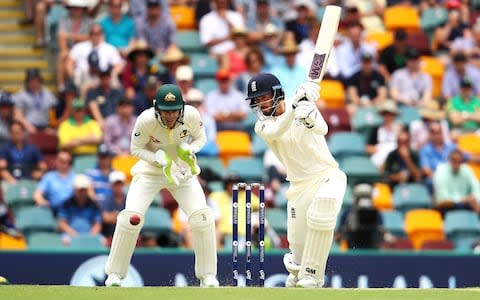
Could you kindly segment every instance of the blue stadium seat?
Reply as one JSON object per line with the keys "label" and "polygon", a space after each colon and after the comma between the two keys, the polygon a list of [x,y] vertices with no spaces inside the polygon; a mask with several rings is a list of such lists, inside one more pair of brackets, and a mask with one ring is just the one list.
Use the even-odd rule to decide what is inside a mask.
{"label": "blue stadium seat", "polygon": [[93,168],[97,165],[97,156],[95,155],[81,155],[83,156],[78,156],[74,158],[73,163],[73,171],[78,174],[83,173],[88,169]]}
{"label": "blue stadium seat", "polygon": [[28,247],[31,249],[58,249],[64,247],[61,234],[52,232],[39,232],[37,233],[32,233],[28,238]]}
{"label": "blue stadium seat", "polygon": [[349,184],[347,184],[346,190],[344,196],[342,204],[342,208],[346,209],[350,208],[353,204],[353,195],[352,186]]}
{"label": "blue stadium seat", "polygon": [[253,182],[261,182],[264,176],[264,169],[263,160],[259,158],[244,158],[240,157],[238,158],[232,158],[229,162],[227,169],[227,174],[235,174],[241,178],[246,181]]}
{"label": "blue stadium seat", "polygon": [[262,158],[264,154],[268,147],[267,145],[262,138],[255,134],[254,136],[253,134],[252,145],[252,151],[253,155],[257,157]]}
{"label": "blue stadium seat", "polygon": [[198,89],[204,93],[205,95],[209,93],[209,92],[218,88],[218,86],[216,80],[211,78],[203,78],[205,79],[201,79],[195,80],[194,87]]}
{"label": "blue stadium seat", "polygon": [[266,210],[266,219],[268,222],[271,228],[273,228],[277,234],[281,235],[282,234],[286,234],[287,232],[287,217],[286,210],[283,208],[271,208]]}
{"label": "blue stadium seat", "polygon": [[475,212],[467,210],[455,210],[453,211],[449,211],[445,213],[444,222],[444,229],[447,236],[454,244],[458,245],[466,242],[459,242],[462,240],[473,240],[480,237],[480,221],[478,216]]}
{"label": "blue stadium seat", "polygon": [[340,165],[342,170],[347,174],[349,183],[353,185],[363,182],[368,183],[373,183],[379,180],[381,175],[379,171],[373,163],[368,157],[346,157],[340,161]]}
{"label": "blue stadium seat", "polygon": [[158,235],[167,233],[171,232],[172,228],[172,222],[171,217],[169,211],[163,208],[159,207],[150,207],[147,211],[145,215],[145,219],[143,229],[142,227],[142,232],[152,232]]}
{"label": "blue stadium seat", "polygon": [[200,156],[197,158],[197,162],[201,169],[204,170],[208,169],[215,174],[220,178],[224,178],[226,170],[221,159],[217,157],[210,157]]}
{"label": "blue stadium seat", "polygon": [[3,186],[3,190],[4,198],[11,209],[16,213],[20,208],[34,205],[33,194],[37,186],[37,182],[32,180],[20,180],[15,184],[11,184],[5,183]]}
{"label": "blue stadium seat", "polygon": [[206,49],[203,45],[200,40],[199,32],[195,30],[183,30],[181,31],[177,31],[176,38],[177,43],[181,50],[185,53],[189,55],[195,53],[206,53]]}
{"label": "blue stadium seat", "polygon": [[403,212],[413,209],[423,208],[427,208],[431,207],[431,198],[427,189],[425,185],[416,183],[410,183],[408,184],[400,184],[394,187],[393,194],[393,203],[395,208]]}
{"label": "blue stadium seat", "polygon": [[194,77],[198,79],[205,78],[214,78],[215,75],[219,67],[217,62],[214,58],[207,54],[194,53],[190,56],[191,64],[194,73]]}
{"label": "blue stadium seat", "polygon": [[40,207],[25,207],[20,209],[16,215],[16,222],[17,228],[23,232],[27,237],[32,233],[37,232],[51,232],[55,231],[57,227],[57,223],[50,208]]}
{"label": "blue stadium seat", "polygon": [[403,124],[407,126],[413,121],[421,119],[418,108],[414,107],[402,106],[398,109],[400,110],[400,114],[398,118],[397,119]]}
{"label": "blue stadium seat", "polygon": [[398,237],[406,237],[406,234],[404,229],[403,214],[399,211],[393,210],[391,211],[382,211],[381,214],[384,228],[395,236]]}
{"label": "blue stadium seat", "polygon": [[365,147],[365,143],[363,137],[359,133],[355,132],[336,132],[331,135],[328,141],[329,148],[331,152],[338,161],[346,157],[355,156],[366,156]]}
{"label": "blue stadium seat", "polygon": [[98,236],[92,236],[88,234],[82,234],[80,235],[71,237],[69,248],[73,249],[92,250],[107,250],[106,246],[102,244],[102,242]]}

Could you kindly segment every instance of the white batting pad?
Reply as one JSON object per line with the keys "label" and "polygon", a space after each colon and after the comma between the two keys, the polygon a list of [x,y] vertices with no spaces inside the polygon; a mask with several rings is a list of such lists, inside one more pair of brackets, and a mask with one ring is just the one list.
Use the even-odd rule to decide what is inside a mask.
{"label": "white batting pad", "polygon": [[[137,212],[122,210],[117,217],[117,221],[109,256],[105,268],[106,275],[107,274],[117,273],[122,279],[127,275],[129,265],[135,248],[137,239],[144,222],[144,216]],[[133,225],[129,222],[132,215],[136,215],[140,217],[140,223]]]}
{"label": "white batting pad", "polygon": [[312,276],[318,282],[318,286],[322,286],[324,283],[324,275],[329,252],[332,244],[337,214],[336,203],[335,199],[327,198],[317,198],[312,203],[307,211],[307,231],[303,253],[301,268],[299,275],[299,280],[306,276]]}
{"label": "white batting pad", "polygon": [[209,207],[205,207],[196,211],[191,214],[188,221],[192,230],[193,246],[195,254],[195,273],[197,278],[201,279],[208,275],[216,276],[217,272],[217,262],[216,241],[214,217],[213,213]]}

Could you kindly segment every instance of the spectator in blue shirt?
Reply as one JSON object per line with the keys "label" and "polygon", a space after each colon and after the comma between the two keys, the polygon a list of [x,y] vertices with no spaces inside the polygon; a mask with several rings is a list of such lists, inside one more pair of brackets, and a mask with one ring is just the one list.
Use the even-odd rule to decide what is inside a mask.
{"label": "spectator in blue shirt", "polygon": [[96,203],[88,196],[89,192],[88,191],[91,187],[91,182],[88,176],[80,174],[75,176],[73,183],[74,191],[73,195],[61,206],[58,212],[58,223],[60,231],[64,234],[64,242],[68,244],[69,238],[83,234],[87,234],[101,237],[101,215],[100,210]]}
{"label": "spectator in blue shirt", "polygon": [[28,179],[39,180],[43,174],[47,169],[46,163],[40,150],[34,145],[27,142],[26,137],[26,130],[23,124],[17,121],[13,121],[9,127],[11,141],[7,143],[4,147],[0,149],[0,162],[1,178],[9,183],[15,184],[20,179]]}
{"label": "spectator in blue shirt", "polygon": [[55,165],[55,170],[49,171],[42,177],[33,196],[35,202],[38,206],[49,207],[51,208],[55,215],[60,207],[73,195],[73,182],[75,175],[72,169],[72,157],[70,153],[66,151],[59,151],[56,158]]}
{"label": "spectator in blue shirt", "polygon": [[115,154],[107,148],[106,144],[101,144],[98,149],[97,155],[98,157],[97,165],[95,168],[89,169],[84,172],[88,175],[92,181],[94,190],[96,197],[96,201],[101,204],[104,200],[110,197],[112,191],[110,185],[109,181],[109,177],[113,170],[112,167],[112,158]]}
{"label": "spectator in blue shirt", "polygon": [[447,162],[450,153],[458,147],[455,144],[444,141],[441,124],[437,122],[432,122],[429,126],[429,140],[420,150],[420,166],[424,174],[425,182],[430,190],[432,192],[432,181],[433,175],[437,167],[440,163]]}
{"label": "spectator in blue shirt", "polygon": [[112,193],[101,203],[102,217],[103,224],[103,228],[102,232],[104,236],[108,238],[112,238],[116,224],[117,214],[125,208],[126,197],[125,188],[126,177],[124,173],[120,171],[113,171],[110,175],[108,179],[111,186]]}
{"label": "spectator in blue shirt", "polygon": [[122,0],[111,0],[109,4],[109,14],[100,21],[100,25],[102,26],[105,36],[106,42],[116,47],[119,51],[124,52],[128,46],[135,36],[136,32],[135,25],[133,19],[126,15],[123,15],[121,10],[122,6]]}

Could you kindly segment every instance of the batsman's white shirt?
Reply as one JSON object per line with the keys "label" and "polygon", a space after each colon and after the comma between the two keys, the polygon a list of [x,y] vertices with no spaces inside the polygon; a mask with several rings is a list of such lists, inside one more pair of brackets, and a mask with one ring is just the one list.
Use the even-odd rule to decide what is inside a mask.
{"label": "batsman's white shirt", "polygon": [[180,143],[188,143],[194,153],[198,152],[204,145],[206,141],[206,135],[200,115],[197,109],[189,105],[185,105],[182,123],[178,124],[175,128],[169,129],[162,125],[159,120],[155,116],[155,111],[153,107],[142,112],[138,117],[134,128],[132,132],[131,143],[131,154],[141,159],[132,169],[132,175],[139,173],[157,175],[162,173],[162,170],[154,165],[155,157],[155,152],[161,149],[164,151],[180,166],[183,162],[177,157],[177,148]]}
{"label": "batsman's white shirt", "polygon": [[314,130],[307,128],[299,122],[293,120],[293,112],[290,104],[286,101],[286,106],[287,110],[284,114],[291,114],[290,126],[282,135],[274,137],[265,136],[264,131],[266,127],[273,126],[277,126],[276,124],[278,117],[267,117],[266,119],[257,121],[255,127],[256,132],[267,144],[286,168],[287,180],[293,183],[311,180],[316,175],[320,175],[329,169],[334,168],[338,168],[338,164],[329,151],[324,135],[316,133]]}

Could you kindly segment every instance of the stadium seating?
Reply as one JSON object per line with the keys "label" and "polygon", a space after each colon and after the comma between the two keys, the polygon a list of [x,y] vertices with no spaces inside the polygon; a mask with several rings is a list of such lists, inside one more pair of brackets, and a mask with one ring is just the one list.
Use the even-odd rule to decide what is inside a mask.
{"label": "stadium seating", "polygon": [[428,8],[423,11],[421,15],[421,27],[423,31],[431,35],[436,27],[443,23],[447,20],[447,9],[445,8],[440,10],[437,6],[433,8]]}
{"label": "stadium seating", "polygon": [[347,184],[346,190],[344,196],[342,204],[342,209],[346,209],[350,208],[353,204],[354,199],[353,195],[352,186],[349,184]]}
{"label": "stadium seating", "polygon": [[444,72],[445,68],[442,62],[438,58],[431,56],[421,56],[420,61],[421,59],[421,70],[426,73],[429,74],[432,78],[433,89],[432,94],[434,98],[438,98],[441,94],[441,85]]}
{"label": "stadium seating", "polygon": [[95,155],[81,155],[83,156],[78,156],[74,158],[73,163],[73,171],[78,174],[83,173],[88,169],[93,168],[95,168],[97,164],[97,156]]}
{"label": "stadium seating", "polygon": [[438,211],[430,209],[414,209],[406,212],[404,222],[405,226],[405,230],[409,238],[412,242],[415,249],[420,249],[424,241],[431,240],[445,240],[444,230],[444,226],[441,214]]}
{"label": "stadium seating", "polygon": [[26,240],[22,237],[15,237],[5,233],[1,232],[0,233],[0,251],[3,251],[8,250],[6,251],[15,250],[24,250],[28,247],[27,246]]}
{"label": "stadium seating", "polygon": [[416,8],[408,6],[401,5],[387,6],[384,11],[384,24],[387,30],[391,31],[402,28],[410,32],[420,31],[420,18]]}
{"label": "stadium seating", "polygon": [[478,181],[479,179],[480,181],[480,163],[471,161],[469,161],[468,164],[472,170],[475,175]]}
{"label": "stadium seating", "polygon": [[252,152],[254,156],[261,158],[263,158],[263,156],[268,147],[267,145],[262,138],[255,134],[256,135],[253,135],[252,143],[251,148],[252,146]]}
{"label": "stadium seating", "polygon": [[467,210],[457,210],[453,211],[449,211],[445,213],[444,221],[445,227],[445,232],[449,240],[451,240],[455,245],[462,243],[461,240],[469,240],[471,241],[480,236],[480,223],[478,215],[475,212]]}
{"label": "stadium seating", "polygon": [[215,74],[218,69],[218,62],[212,57],[207,54],[193,53],[190,57],[191,62],[191,66],[193,70],[194,76],[196,79],[207,78],[214,78]]}
{"label": "stadium seating", "polygon": [[29,236],[28,241],[28,247],[31,249],[59,249],[64,247],[64,246],[61,234],[52,232],[36,232],[38,233],[33,233]]}
{"label": "stadium seating", "polygon": [[418,108],[414,107],[404,106],[402,106],[398,109],[400,110],[400,114],[398,118],[397,119],[403,124],[408,127],[409,124],[414,121],[417,120],[421,119],[421,117]]}
{"label": "stadium seating", "polygon": [[345,103],[345,91],[343,85],[340,81],[334,80],[324,79],[321,84],[320,99],[325,102],[327,108],[341,108],[345,106],[344,101]]}
{"label": "stadium seating", "polygon": [[421,55],[431,55],[431,48],[430,41],[427,35],[422,31],[417,31],[419,32],[412,32],[408,33],[407,42],[409,45],[415,48],[419,51]]}
{"label": "stadium seating", "polygon": [[206,95],[210,92],[218,88],[218,86],[216,80],[212,78],[203,78],[205,79],[201,79],[195,80],[194,87],[198,89],[204,93],[204,95]]}
{"label": "stadium seating", "polygon": [[29,234],[36,232],[53,232],[57,227],[57,223],[50,208],[40,207],[25,207],[20,209],[16,215],[16,222],[17,228],[23,232],[28,238]]}
{"label": "stadium seating", "polygon": [[123,172],[127,178],[127,182],[131,181],[132,176],[130,171],[133,166],[137,163],[139,159],[136,157],[129,155],[116,155],[112,160],[112,168],[119,171]]}
{"label": "stadium seating", "polygon": [[354,184],[361,183],[359,182],[373,183],[380,179],[381,175],[379,171],[373,163],[368,157],[348,157],[343,159],[340,163],[341,169],[346,173],[349,180],[349,183]]}
{"label": "stadium seating", "polygon": [[69,248],[73,249],[92,250],[105,250],[107,249],[98,236],[92,236],[88,234],[82,234],[80,235],[71,237]]}
{"label": "stadium seating", "polygon": [[249,113],[248,113],[246,118],[242,121],[242,126],[244,131],[248,132],[250,136],[252,136],[256,135],[254,132],[254,127],[257,120],[257,117],[253,110],[249,110]]}
{"label": "stadium seating", "polygon": [[38,131],[28,135],[28,141],[33,144],[37,146],[42,153],[45,161],[46,161],[47,165],[50,170],[55,168],[55,161],[56,155],[58,148],[58,138],[56,134],[52,133],[48,133],[44,131]]}
{"label": "stadium seating", "polygon": [[453,243],[451,241],[447,240],[427,240],[423,242],[421,246],[421,250],[437,250],[450,251],[454,249],[455,247]]}
{"label": "stadium seating", "polygon": [[227,169],[227,174],[236,174],[241,178],[246,181],[253,182],[262,182],[264,175],[264,169],[263,160],[259,158],[251,157],[253,158],[243,157],[237,158],[232,158],[229,162]]}
{"label": "stadium seating", "polygon": [[191,30],[196,29],[195,16],[195,8],[184,5],[170,5],[169,10],[170,10],[170,14],[175,24],[177,29],[180,33],[183,30]]}
{"label": "stadium seating", "polygon": [[250,136],[246,132],[240,131],[227,130],[217,132],[216,142],[219,150],[219,157],[223,160],[224,166],[227,166],[230,160],[235,157],[246,156],[251,156],[252,154]]}
{"label": "stadium seating", "polygon": [[163,208],[159,207],[150,207],[147,211],[145,215],[145,219],[143,229],[142,227],[142,232],[150,232],[154,233],[158,235],[167,233],[171,231],[172,227],[172,220],[169,211]]}
{"label": "stadium seating", "polygon": [[377,109],[373,108],[358,108],[352,118],[351,123],[353,130],[360,133],[364,137],[365,142],[372,128],[380,125],[383,121],[382,117],[378,114]]}
{"label": "stadium seating", "polygon": [[289,186],[288,182],[287,184],[283,184],[280,188],[276,193],[274,199],[274,206],[277,208],[284,208],[284,210],[287,206],[287,203],[288,201],[286,197],[286,192],[289,187]]}
{"label": "stadium seating", "polygon": [[358,133],[354,132],[338,132],[333,134],[329,137],[328,144],[330,150],[332,154],[338,160],[342,160],[343,158],[355,156],[366,156],[365,147],[365,143],[362,136]]}
{"label": "stadium seating", "polygon": [[190,55],[194,53],[205,53],[206,49],[205,48],[202,44],[200,40],[199,32],[195,30],[183,30],[185,31],[181,31],[177,32],[176,36],[176,40],[180,48],[185,54]]}
{"label": "stadium seating", "polygon": [[336,132],[348,131],[352,130],[351,126],[350,117],[346,109],[344,108],[321,108],[321,112],[328,126],[328,134],[329,136]]}
{"label": "stadium seating", "polygon": [[283,208],[271,208],[266,210],[266,219],[268,222],[271,228],[273,228],[277,234],[282,235],[287,233],[287,219],[286,210]]}
{"label": "stadium seating", "polygon": [[393,194],[393,199],[394,207],[399,210],[405,212],[412,209],[423,208],[428,208],[432,205],[430,196],[428,191],[425,185],[416,183],[411,183],[407,184],[400,184],[394,187]]}
{"label": "stadium seating", "polygon": [[3,184],[3,190],[4,198],[7,203],[12,210],[16,213],[20,209],[23,207],[32,206],[35,204],[33,198],[33,194],[37,186],[37,182],[32,180],[20,180],[15,184]]}
{"label": "stadium seating", "polygon": [[225,167],[221,159],[217,157],[208,157],[200,156],[196,159],[198,164],[202,170],[202,172],[205,172],[207,168],[208,169],[221,179],[225,176]]}
{"label": "stadium seating", "polygon": [[404,222],[402,213],[399,211],[394,210],[390,211],[385,211],[381,212],[382,219],[384,228],[389,232],[395,236],[398,237],[405,237],[406,235],[404,227]]}
{"label": "stadium seating", "polygon": [[381,243],[383,244],[379,247],[383,250],[408,250],[412,250],[415,248],[414,247],[411,241],[407,239],[395,239],[397,240]]}
{"label": "stadium seating", "polygon": [[384,183],[383,183],[378,182],[374,184],[373,205],[380,211],[391,210],[393,207],[393,198],[391,189],[389,185]]}
{"label": "stadium seating", "polygon": [[389,46],[393,43],[394,39],[394,37],[393,32],[389,31],[375,31],[371,32],[368,32],[365,41],[376,46],[377,51],[380,51]]}
{"label": "stadium seating", "polygon": [[457,141],[458,146],[461,150],[470,154],[479,155],[480,153],[480,135],[479,135],[475,133],[467,133],[469,134],[464,134],[459,137]]}

